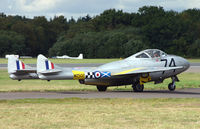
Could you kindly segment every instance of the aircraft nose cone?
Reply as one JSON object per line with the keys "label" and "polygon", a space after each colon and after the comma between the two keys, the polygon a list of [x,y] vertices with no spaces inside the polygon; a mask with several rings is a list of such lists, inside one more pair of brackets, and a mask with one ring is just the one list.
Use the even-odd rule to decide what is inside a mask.
{"label": "aircraft nose cone", "polygon": [[183,58],[184,62],[184,64],[183,65],[185,70],[186,70],[190,67],[190,63],[188,62],[189,61]]}

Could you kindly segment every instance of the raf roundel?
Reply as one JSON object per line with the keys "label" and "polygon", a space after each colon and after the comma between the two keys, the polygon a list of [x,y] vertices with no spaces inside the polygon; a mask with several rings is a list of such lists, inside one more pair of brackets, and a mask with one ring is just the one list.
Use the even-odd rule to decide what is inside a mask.
{"label": "raf roundel", "polygon": [[101,72],[98,71],[94,72],[95,79],[96,78],[100,78],[101,76]]}

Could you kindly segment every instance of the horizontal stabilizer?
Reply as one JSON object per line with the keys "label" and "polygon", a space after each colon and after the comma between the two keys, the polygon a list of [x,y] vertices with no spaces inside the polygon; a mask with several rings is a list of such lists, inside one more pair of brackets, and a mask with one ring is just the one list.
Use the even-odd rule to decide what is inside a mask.
{"label": "horizontal stabilizer", "polygon": [[52,70],[47,70],[39,72],[41,74],[53,74],[57,73],[62,72],[62,70],[50,69]]}
{"label": "horizontal stabilizer", "polygon": [[25,69],[23,70],[16,70],[16,73],[36,73],[36,69]]}

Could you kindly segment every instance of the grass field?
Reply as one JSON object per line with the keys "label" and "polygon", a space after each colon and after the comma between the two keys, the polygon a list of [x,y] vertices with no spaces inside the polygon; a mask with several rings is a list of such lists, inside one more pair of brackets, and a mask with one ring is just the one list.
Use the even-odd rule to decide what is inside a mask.
{"label": "grass field", "polygon": [[[80,60],[68,59],[54,59],[50,58],[50,60],[54,63],[58,64],[67,63],[108,63],[114,61],[121,60],[116,58],[117,59],[84,59]],[[25,63],[32,64],[36,64],[37,60],[36,58],[31,58],[33,59],[19,59]],[[7,59],[1,58],[0,59],[0,64],[5,64],[7,63]],[[191,61],[191,63],[194,62],[192,63],[196,62],[200,62],[200,59],[188,59],[190,63]]]}
{"label": "grass field", "polygon": [[200,61],[200,59],[187,59],[189,62],[194,63],[199,63]]}
{"label": "grass field", "polygon": [[[23,81],[11,80],[8,76],[8,74],[6,70],[0,70],[0,92],[4,92],[21,91],[68,91],[66,90],[75,91],[91,91],[96,90],[96,87],[79,84],[80,83],[76,80],[55,80],[48,82],[49,81],[39,80],[21,80]],[[200,86],[200,73],[183,73],[178,76],[180,80],[180,82],[176,82],[177,86],[178,89],[183,88],[199,88]],[[160,89],[167,89],[168,83],[172,82],[171,81],[171,79],[167,79],[164,83],[155,85],[152,83],[146,83],[145,85],[145,89],[153,89],[151,90]],[[123,87],[109,87],[108,90],[132,90],[131,86],[127,86],[125,89],[125,86],[121,86]]]}
{"label": "grass field", "polygon": [[79,129],[83,128],[92,129],[94,128],[99,129],[142,129],[146,128],[151,129],[196,129],[200,128],[200,99],[83,99],[71,98],[69,99],[36,99],[14,100],[8,100],[10,101],[2,100],[0,102],[0,124],[2,129],[17,129],[15,128],[24,129],[50,129],[48,128],[59,129],[63,128],[70,129]]}
{"label": "grass field", "polygon": [[[24,129],[47,129],[51,128],[56,129],[64,128],[69,129],[91,129],[95,128],[100,129],[141,129],[145,128],[152,129],[158,129],[162,128],[167,129],[196,129],[200,128],[200,99],[195,98],[181,99],[88,99],[68,98],[66,99],[34,99],[12,100],[0,100],[0,128],[5,129],[17,129],[15,128]],[[92,91],[96,91],[96,87],[92,86],[81,85],[75,80],[65,80],[51,81],[49,82],[41,80],[23,80],[21,81],[11,80],[8,76],[7,70],[0,70],[0,92],[30,91]],[[181,82],[176,83],[178,89],[183,88],[200,88],[200,73],[184,73],[178,76]],[[158,89],[167,89],[167,84],[172,81],[169,79],[158,85],[151,83],[145,84],[145,89],[149,89],[153,90]],[[107,89],[109,90],[132,90],[131,86],[113,87]]]}

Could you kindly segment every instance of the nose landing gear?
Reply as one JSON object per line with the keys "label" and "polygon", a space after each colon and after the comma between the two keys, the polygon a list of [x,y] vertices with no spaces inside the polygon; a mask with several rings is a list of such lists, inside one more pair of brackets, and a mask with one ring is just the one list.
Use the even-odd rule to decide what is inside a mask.
{"label": "nose landing gear", "polygon": [[169,83],[168,88],[170,91],[174,91],[176,88],[175,82],[177,81],[178,83],[179,80],[177,76],[173,76],[172,78],[171,76],[172,82],[173,83]]}
{"label": "nose landing gear", "polygon": [[171,82],[173,83],[169,83],[168,88],[170,91],[174,91],[176,88],[176,87],[175,83]]}

